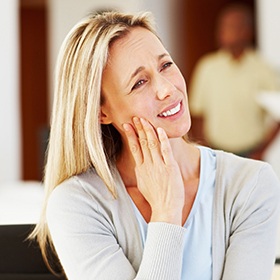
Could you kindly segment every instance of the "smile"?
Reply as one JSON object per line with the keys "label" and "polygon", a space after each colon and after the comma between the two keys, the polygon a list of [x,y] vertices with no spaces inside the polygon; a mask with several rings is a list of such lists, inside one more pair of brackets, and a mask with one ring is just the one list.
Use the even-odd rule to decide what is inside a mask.
{"label": "smile", "polygon": [[158,115],[161,117],[166,117],[174,115],[179,112],[181,107],[181,103],[180,102],[177,106],[171,109],[161,113],[161,114]]}

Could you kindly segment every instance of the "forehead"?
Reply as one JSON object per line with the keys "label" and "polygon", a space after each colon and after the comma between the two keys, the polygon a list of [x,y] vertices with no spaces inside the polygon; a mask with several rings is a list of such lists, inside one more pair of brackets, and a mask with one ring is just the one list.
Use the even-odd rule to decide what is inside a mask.
{"label": "forehead", "polygon": [[118,39],[111,45],[109,52],[109,59],[108,64],[113,64],[121,60],[127,59],[131,61],[131,62],[144,56],[149,55],[158,55],[166,51],[164,47],[158,37],[149,30],[142,27],[135,27],[130,29],[128,33],[125,36]]}
{"label": "forehead", "polygon": [[153,66],[158,64],[158,60],[161,55],[167,52],[159,39],[150,31],[142,27],[136,27],[131,29],[125,36],[118,39],[112,44],[109,50],[109,55],[107,63],[102,76],[102,86],[103,94],[119,90],[123,90],[127,89],[134,73],[139,69],[146,69],[153,65]]}

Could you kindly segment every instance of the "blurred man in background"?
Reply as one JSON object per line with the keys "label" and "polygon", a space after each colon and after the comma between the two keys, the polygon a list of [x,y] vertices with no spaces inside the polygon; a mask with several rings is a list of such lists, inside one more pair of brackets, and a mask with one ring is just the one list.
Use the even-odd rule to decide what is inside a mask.
{"label": "blurred man in background", "polygon": [[246,6],[238,4],[231,4],[222,11],[217,22],[217,40],[219,47],[217,51],[206,55],[200,59],[195,69],[190,85],[190,106],[193,119],[193,136],[199,140],[204,140],[204,144],[210,145],[214,148],[220,149],[235,153],[239,155],[258,159],[262,158],[263,153],[276,135],[279,129],[279,125],[268,125],[267,117],[263,109],[257,104],[257,95],[263,91],[277,90],[277,81],[275,73],[271,69],[251,46],[253,35],[253,17],[250,9]]}

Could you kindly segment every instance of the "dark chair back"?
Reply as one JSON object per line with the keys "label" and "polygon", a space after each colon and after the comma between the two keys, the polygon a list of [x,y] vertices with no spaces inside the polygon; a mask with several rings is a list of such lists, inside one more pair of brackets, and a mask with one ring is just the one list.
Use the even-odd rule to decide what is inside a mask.
{"label": "dark chair back", "polygon": [[44,262],[39,248],[36,242],[31,241],[26,239],[34,227],[34,225],[25,225],[0,225],[0,280],[56,280],[64,278],[59,278],[51,273],[46,266]]}

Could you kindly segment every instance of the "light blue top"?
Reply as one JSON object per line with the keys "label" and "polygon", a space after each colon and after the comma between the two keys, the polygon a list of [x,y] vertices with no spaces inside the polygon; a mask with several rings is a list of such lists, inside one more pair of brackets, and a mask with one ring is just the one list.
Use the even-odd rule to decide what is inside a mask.
{"label": "light blue top", "polygon": [[[200,179],[197,194],[193,206],[184,226],[187,230],[185,240],[181,279],[204,280],[212,279],[212,210],[215,180],[216,166],[216,156],[214,151],[205,147],[199,147],[201,156],[200,163]],[[143,244],[145,243],[148,225],[134,203],[133,204],[140,230]]]}

